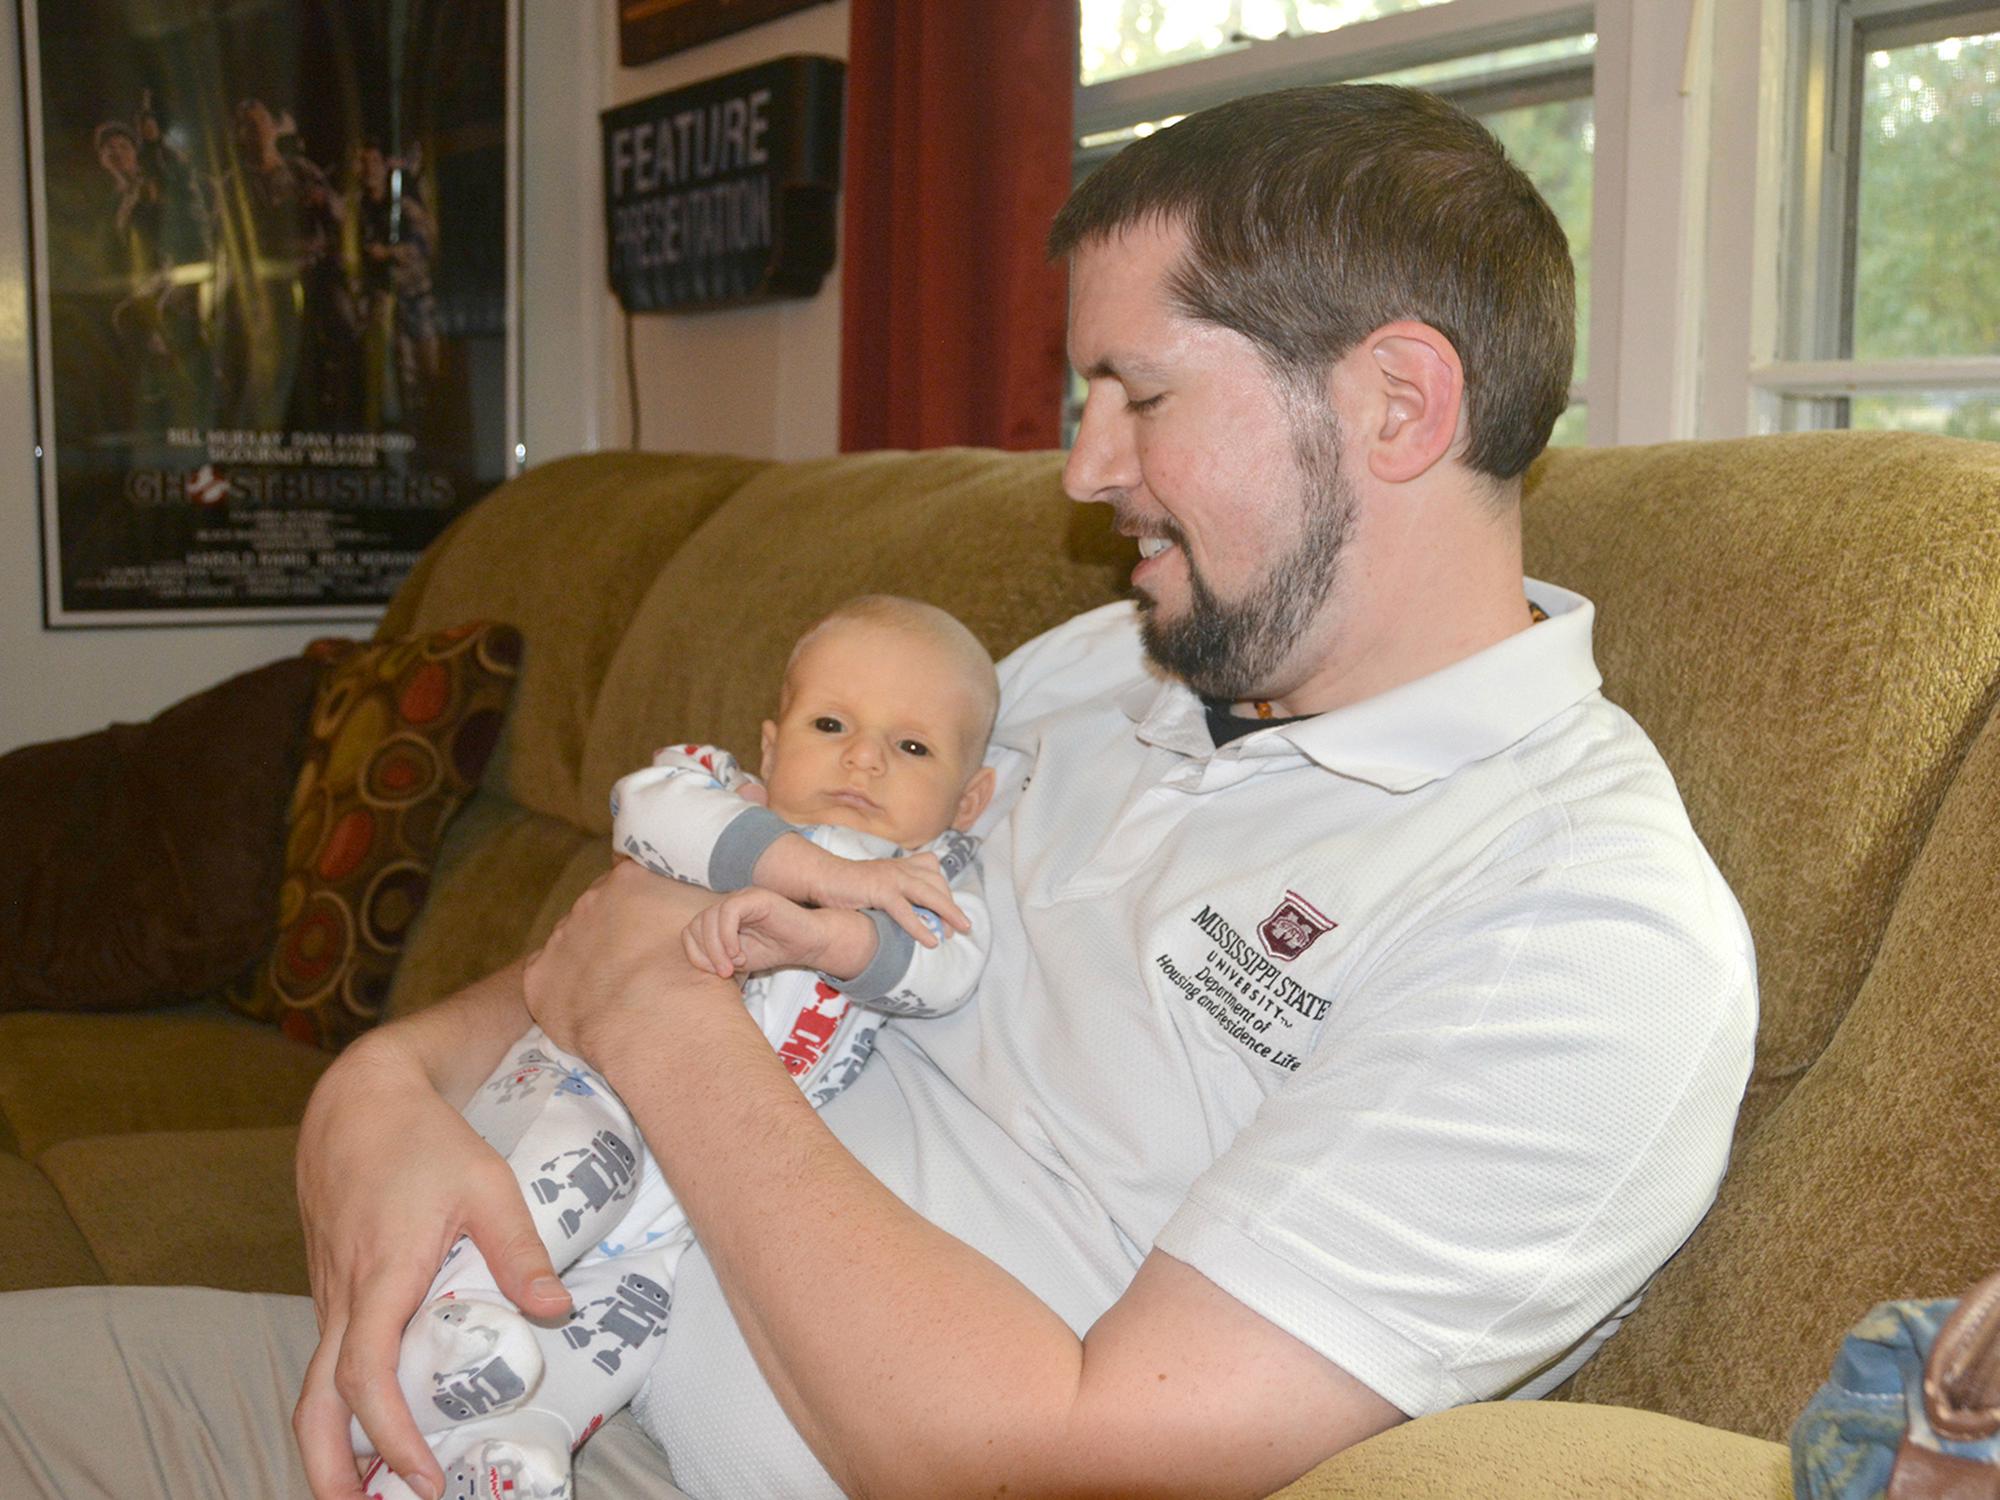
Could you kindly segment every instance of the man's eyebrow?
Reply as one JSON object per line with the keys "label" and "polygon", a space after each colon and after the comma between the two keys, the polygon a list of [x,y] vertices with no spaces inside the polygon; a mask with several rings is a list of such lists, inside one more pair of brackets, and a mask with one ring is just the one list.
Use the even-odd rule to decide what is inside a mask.
{"label": "man's eyebrow", "polygon": [[1163,371],[1142,361],[1131,361],[1121,365],[1115,357],[1106,354],[1097,359],[1088,367],[1078,372],[1086,381],[1105,378],[1127,383],[1133,380],[1156,381],[1163,378]]}

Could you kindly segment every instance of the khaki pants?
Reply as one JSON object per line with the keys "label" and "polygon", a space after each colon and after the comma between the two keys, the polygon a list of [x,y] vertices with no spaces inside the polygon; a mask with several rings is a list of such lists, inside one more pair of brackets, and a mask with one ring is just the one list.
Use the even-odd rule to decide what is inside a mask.
{"label": "khaki pants", "polygon": [[[115,1287],[0,1294],[0,1496],[15,1500],[280,1500],[309,1494],[290,1431],[291,1411],[318,1334],[309,1299],[196,1288]],[[664,1458],[625,1414],[594,1436],[578,1458],[577,1500],[660,1500],[677,1495]]]}

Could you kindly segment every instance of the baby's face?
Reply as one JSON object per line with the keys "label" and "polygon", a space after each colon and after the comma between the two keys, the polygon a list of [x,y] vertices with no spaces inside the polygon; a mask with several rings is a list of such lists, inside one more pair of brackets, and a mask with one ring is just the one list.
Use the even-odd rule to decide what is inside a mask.
{"label": "baby's face", "polygon": [[872,621],[836,622],[813,640],[793,667],[789,695],[777,720],[763,724],[763,772],[770,808],[790,822],[835,824],[879,836],[907,849],[922,846],[950,827],[968,828],[990,796],[991,773],[982,770],[974,748],[984,710],[951,654],[919,634]]}

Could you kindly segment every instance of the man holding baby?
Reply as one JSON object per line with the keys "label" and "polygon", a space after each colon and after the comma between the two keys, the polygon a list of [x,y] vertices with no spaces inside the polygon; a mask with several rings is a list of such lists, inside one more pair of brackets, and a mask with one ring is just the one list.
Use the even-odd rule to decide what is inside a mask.
{"label": "man holding baby", "polygon": [[[1071,271],[1069,357],[1089,387],[1064,484],[1140,541],[1136,607],[1080,617],[1001,663],[993,803],[977,822],[992,948],[971,1000],[947,1015],[886,1025],[860,1075],[815,1112],[741,1005],[734,982],[691,962],[681,935],[715,895],[621,864],[524,964],[357,1043],[326,1075],[300,1144],[318,1343],[294,1424],[313,1493],[357,1495],[350,1416],[414,1491],[442,1479],[399,1393],[396,1345],[443,1252],[462,1232],[484,1253],[499,1287],[531,1316],[569,1309],[511,1175],[457,1112],[528,1023],[599,1071],[629,1108],[693,1230],[652,1381],[634,1404],[691,1494],[1261,1495],[1405,1417],[1551,1389],[1613,1331],[1713,1196],[1748,1072],[1756,1006],[1748,931],[1644,732],[1597,692],[1590,604],[1555,585],[1523,580],[1518,503],[1523,475],[1565,404],[1573,355],[1574,277],[1549,208],[1481,126],[1429,96],[1387,87],[1310,88],[1220,106],[1136,143],[1082,184],[1057,220],[1051,249]],[[268,1299],[246,1341],[279,1367],[313,1345],[304,1305]],[[633,1447],[580,1454],[582,1496],[648,1493]],[[33,1299],[0,1299],[0,1335],[36,1338]],[[105,1294],[106,1322],[137,1338],[130,1294]],[[194,1346],[171,1329],[151,1335],[159,1361]],[[0,1391],[17,1427],[34,1428],[24,1395]]]}

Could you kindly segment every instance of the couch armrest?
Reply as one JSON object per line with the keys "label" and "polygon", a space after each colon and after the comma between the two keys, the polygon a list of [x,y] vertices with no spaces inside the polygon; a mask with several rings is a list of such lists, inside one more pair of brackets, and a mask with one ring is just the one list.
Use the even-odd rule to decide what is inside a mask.
{"label": "couch armrest", "polygon": [[1526,1400],[1472,1404],[1404,1424],[1337,1455],[1279,1493],[1286,1500],[1543,1500],[1548,1496],[1602,1497],[1606,1500],[1792,1500],[1789,1450],[1778,1444],[1631,1408]]}

